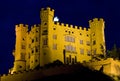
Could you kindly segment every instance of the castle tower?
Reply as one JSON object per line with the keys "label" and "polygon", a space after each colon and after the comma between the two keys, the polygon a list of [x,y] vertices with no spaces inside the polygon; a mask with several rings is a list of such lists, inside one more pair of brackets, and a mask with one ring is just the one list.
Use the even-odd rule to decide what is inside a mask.
{"label": "castle tower", "polygon": [[97,56],[95,55],[100,54],[105,55],[105,49],[106,51],[105,46],[105,39],[104,35],[105,37],[104,32],[104,27],[105,29],[104,23],[105,23],[103,19],[102,18],[98,19],[99,18],[94,18],[94,19],[89,21],[89,25],[91,30],[91,45],[92,43],[91,47],[91,51],[93,56]]}
{"label": "castle tower", "polygon": [[40,62],[39,64],[40,58],[39,54],[40,56],[40,50],[39,52],[40,48],[39,50],[40,46],[40,42],[39,38],[40,40],[39,31],[39,27],[40,29],[39,25],[33,25],[31,28],[31,32],[30,30],[27,38],[27,48],[26,52],[27,50],[26,59],[26,70],[33,69],[34,69],[39,66]]}
{"label": "castle tower", "polygon": [[41,36],[40,41],[40,45],[41,43],[40,48],[40,52],[41,50],[40,55],[40,66],[44,66],[43,65],[48,63],[49,61],[50,63],[51,58],[50,53],[50,49],[52,49],[48,47],[52,45],[51,44],[50,42],[52,37],[51,38],[52,31],[51,33],[52,28],[50,27],[52,27],[54,23],[53,20],[54,14],[54,10],[49,8],[48,6],[47,8],[43,9],[45,8],[42,8],[40,14],[41,21],[40,34],[40,38]]}
{"label": "castle tower", "polygon": [[14,55],[15,60],[14,58],[15,62],[14,60],[14,66],[12,72],[16,72],[25,70],[26,66],[25,67],[26,63],[25,57],[26,53],[26,37],[28,29],[28,25],[18,24],[20,25],[16,25],[16,30],[15,28],[16,34],[16,41]]}

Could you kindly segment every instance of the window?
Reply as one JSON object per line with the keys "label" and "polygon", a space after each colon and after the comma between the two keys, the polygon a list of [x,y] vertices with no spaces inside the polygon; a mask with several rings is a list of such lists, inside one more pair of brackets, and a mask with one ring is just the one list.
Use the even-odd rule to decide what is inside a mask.
{"label": "window", "polygon": [[83,44],[83,40],[80,40],[80,44]]}
{"label": "window", "polygon": [[90,56],[91,52],[90,50],[87,50],[87,55]]}
{"label": "window", "polygon": [[25,40],[23,37],[23,42]]}
{"label": "window", "polygon": [[86,45],[90,46],[90,41],[86,41]]}
{"label": "window", "polygon": [[65,41],[70,42],[75,42],[75,38],[70,36],[65,36]]}
{"label": "window", "polygon": [[94,49],[93,52],[93,54],[96,54],[96,49]]}
{"label": "window", "polygon": [[82,35],[82,33],[79,34]]}
{"label": "window", "polygon": [[65,47],[66,51],[76,52],[76,47],[74,47],[71,45],[66,45]]}
{"label": "window", "polygon": [[34,53],[34,49],[32,49],[32,53]]}
{"label": "window", "polygon": [[36,62],[38,62],[37,58],[35,61]]}
{"label": "window", "polygon": [[45,25],[47,25],[46,21],[44,24]]}
{"label": "window", "polygon": [[48,38],[44,38],[43,41],[43,45],[47,45],[48,43]]}
{"label": "window", "polygon": [[25,58],[25,54],[23,53],[21,53],[21,59],[24,60]]}
{"label": "window", "polygon": [[22,66],[19,66],[19,68],[22,68]]}
{"label": "window", "polygon": [[96,43],[95,39],[93,42],[93,45],[97,44]]}
{"label": "window", "polygon": [[71,42],[75,42],[75,38],[72,38]]}
{"label": "window", "polygon": [[80,48],[80,54],[84,54],[84,49]]}
{"label": "window", "polygon": [[56,50],[57,50],[57,44],[53,44],[53,49]]}
{"label": "window", "polygon": [[29,44],[29,48],[31,48],[31,44]]}
{"label": "window", "polygon": [[28,57],[30,60],[30,53],[28,53]]}
{"label": "window", "polygon": [[89,37],[88,33],[87,36],[88,37]]}
{"label": "window", "polygon": [[23,46],[20,48],[25,49],[25,45],[21,45]]}
{"label": "window", "polygon": [[32,44],[34,41],[34,39],[32,39]]}
{"label": "window", "polygon": [[36,52],[38,52],[38,48],[36,46]]}
{"label": "window", "polygon": [[36,37],[36,42],[38,42],[38,37]]}
{"label": "window", "polygon": [[56,28],[53,28],[53,30],[56,30]]}
{"label": "window", "polygon": [[57,39],[57,35],[53,35],[53,39]]}

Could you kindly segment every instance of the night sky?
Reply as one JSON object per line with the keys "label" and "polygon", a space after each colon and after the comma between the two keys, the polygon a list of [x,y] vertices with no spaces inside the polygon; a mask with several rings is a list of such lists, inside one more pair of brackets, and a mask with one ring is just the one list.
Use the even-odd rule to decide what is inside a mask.
{"label": "night sky", "polygon": [[97,18],[103,18],[105,21],[105,35],[106,45],[107,50],[112,48],[115,43],[118,46],[116,47],[120,47],[120,29],[120,0],[0,0],[0,74],[7,73],[8,73],[8,69],[12,67],[13,65],[14,58],[12,55],[12,50],[14,49],[15,45],[15,25],[20,23],[27,24],[30,26],[36,24],[40,24],[40,10],[42,7],[46,7],[48,6],[54,9],[55,11],[55,16],[57,16],[58,17],[60,22],[71,24],[84,27],[89,27],[88,22],[90,19]]}

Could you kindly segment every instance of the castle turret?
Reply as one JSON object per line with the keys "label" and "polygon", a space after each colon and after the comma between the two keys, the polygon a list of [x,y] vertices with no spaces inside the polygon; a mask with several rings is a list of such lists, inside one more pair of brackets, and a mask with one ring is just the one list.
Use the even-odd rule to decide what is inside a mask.
{"label": "castle turret", "polygon": [[53,29],[50,27],[52,27],[54,23],[53,20],[54,14],[54,10],[48,7],[46,8],[42,8],[40,12],[41,24],[41,26],[40,31],[41,29],[40,35],[41,39],[40,40],[40,45],[41,43],[40,48],[41,51],[40,54],[41,52],[40,57],[40,66],[44,66],[43,65],[48,63],[48,61],[49,63],[51,59],[49,46],[51,46],[51,43],[50,43],[52,36],[51,38],[52,33],[51,35],[52,32],[49,32]]}
{"label": "castle turret", "polygon": [[105,49],[106,51],[105,46],[105,39],[104,35],[105,37],[104,32],[104,27],[105,29],[104,23],[105,23],[103,19],[102,18],[98,19],[99,18],[94,18],[94,19],[89,21],[89,25],[91,30],[91,45],[92,43],[91,47],[91,51],[93,56],[97,56],[95,55],[100,54],[105,55]]}
{"label": "castle turret", "polygon": [[28,29],[28,25],[18,24],[20,25],[16,25],[16,30],[15,28],[16,34],[16,41],[14,55],[15,60],[14,58],[14,65],[12,73],[13,72],[21,71],[25,70],[26,60],[25,61],[26,49],[26,37]]}

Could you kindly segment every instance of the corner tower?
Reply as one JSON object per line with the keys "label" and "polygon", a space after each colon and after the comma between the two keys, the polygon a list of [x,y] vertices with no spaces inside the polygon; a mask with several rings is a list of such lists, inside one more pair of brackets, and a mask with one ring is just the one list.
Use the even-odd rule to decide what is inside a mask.
{"label": "corner tower", "polygon": [[92,43],[91,47],[91,51],[93,56],[100,55],[101,55],[101,54],[105,56],[105,49],[106,51],[105,40],[104,30],[105,28],[104,23],[105,23],[103,19],[102,18],[98,19],[99,18],[94,18],[94,19],[89,21],[89,25],[91,30],[90,34],[91,32],[91,45]]}
{"label": "corner tower", "polygon": [[15,59],[14,64],[14,66],[12,72],[16,72],[25,70],[26,66],[25,67],[26,63],[25,57],[26,53],[26,37],[28,29],[28,25],[18,24],[20,25],[16,25],[15,32],[16,30],[16,41],[14,54],[13,54]]}
{"label": "corner tower", "polygon": [[50,49],[51,43],[49,42],[53,42],[51,40],[52,36],[51,38],[52,32],[51,33],[52,28],[50,27],[52,27],[54,23],[53,20],[54,14],[54,10],[48,7],[46,8],[42,8],[40,12],[41,23],[40,32],[41,30],[40,35],[40,45],[41,43],[40,48],[40,52],[41,50],[40,55],[40,66],[44,66],[42,65],[49,63],[51,60],[51,54],[50,56],[51,52],[50,50],[51,48]]}

